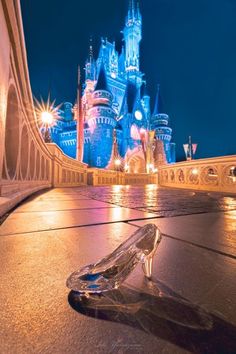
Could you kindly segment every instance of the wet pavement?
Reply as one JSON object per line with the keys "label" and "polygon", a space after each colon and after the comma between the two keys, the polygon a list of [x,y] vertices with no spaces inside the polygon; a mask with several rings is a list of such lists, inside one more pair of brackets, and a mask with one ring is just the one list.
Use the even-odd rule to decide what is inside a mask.
{"label": "wet pavement", "polygon": [[[143,187],[115,186],[54,189],[33,196],[13,211],[0,227],[0,252],[1,262],[0,285],[0,353],[174,353],[236,353],[236,198],[229,195],[159,188],[151,185]],[[120,289],[101,297],[93,296],[86,300],[82,299],[65,287],[65,283],[69,274],[80,267],[98,260],[112,251],[139,227],[151,222],[156,224],[162,231],[163,238],[155,256],[152,282],[145,280],[139,264]]]}
{"label": "wet pavement", "polygon": [[198,192],[186,190],[168,189],[161,188],[155,185],[148,185],[143,188],[132,186],[94,187],[86,187],[80,190],[83,196],[110,203],[113,203],[120,206],[154,213],[159,217],[166,217],[171,216],[184,215],[222,211],[236,210],[236,197],[232,195],[227,195],[209,192]]}

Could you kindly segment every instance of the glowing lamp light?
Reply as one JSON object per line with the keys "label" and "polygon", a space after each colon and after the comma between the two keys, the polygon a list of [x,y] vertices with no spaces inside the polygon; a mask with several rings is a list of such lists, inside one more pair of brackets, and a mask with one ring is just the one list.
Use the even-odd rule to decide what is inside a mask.
{"label": "glowing lamp light", "polygon": [[42,123],[49,126],[53,124],[53,119],[54,121],[53,115],[52,113],[45,111],[41,113],[41,119]]}
{"label": "glowing lamp light", "polygon": [[193,176],[194,175],[197,175],[198,173],[198,169],[196,168],[195,167],[192,171]]}
{"label": "glowing lamp light", "polygon": [[116,159],[115,161],[115,165],[118,166],[122,165],[121,164],[121,163],[120,159]]}

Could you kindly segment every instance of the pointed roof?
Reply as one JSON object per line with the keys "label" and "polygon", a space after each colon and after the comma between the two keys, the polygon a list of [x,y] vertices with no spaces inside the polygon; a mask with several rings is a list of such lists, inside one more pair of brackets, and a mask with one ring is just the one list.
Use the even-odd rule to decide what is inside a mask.
{"label": "pointed roof", "polygon": [[157,88],[157,92],[156,96],[154,109],[153,114],[153,116],[157,115],[161,113],[164,113],[162,100],[160,94],[160,84],[158,84]]}
{"label": "pointed roof", "polygon": [[106,75],[103,60],[100,67],[100,69],[98,79],[98,80],[96,84],[95,91],[101,90],[105,90],[108,91],[108,88]]}

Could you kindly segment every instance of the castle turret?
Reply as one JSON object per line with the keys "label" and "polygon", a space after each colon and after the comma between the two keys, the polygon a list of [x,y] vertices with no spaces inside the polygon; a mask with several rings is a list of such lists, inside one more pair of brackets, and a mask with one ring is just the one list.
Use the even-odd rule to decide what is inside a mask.
{"label": "castle turret", "polygon": [[128,78],[133,81],[136,81],[140,88],[142,82],[142,75],[140,71],[140,42],[142,38],[142,19],[139,7],[139,5],[133,2],[137,0],[130,0],[129,8],[124,30],[125,50],[125,68]]}
{"label": "castle turret", "polygon": [[65,121],[68,121],[69,122],[73,120],[72,110],[73,106],[70,102],[65,102],[64,105],[64,117]]}
{"label": "castle turret", "polygon": [[172,160],[174,155],[173,150],[173,144],[171,143],[172,135],[172,130],[169,125],[169,117],[166,113],[162,113],[164,112],[160,95],[160,87],[158,84],[157,94],[156,96],[155,105],[152,117],[152,127],[155,131],[155,135],[157,139],[162,141],[163,143],[166,156],[167,163],[176,162]]}
{"label": "castle turret", "polygon": [[106,74],[105,73],[104,65],[102,62],[99,74],[97,83],[94,91],[92,94],[92,106],[89,110],[88,115],[88,123],[90,131],[90,153],[89,162],[90,166],[100,168],[106,168],[110,160],[112,151],[113,143],[113,131],[116,125],[115,113],[112,107],[113,96],[109,91],[107,84]]}

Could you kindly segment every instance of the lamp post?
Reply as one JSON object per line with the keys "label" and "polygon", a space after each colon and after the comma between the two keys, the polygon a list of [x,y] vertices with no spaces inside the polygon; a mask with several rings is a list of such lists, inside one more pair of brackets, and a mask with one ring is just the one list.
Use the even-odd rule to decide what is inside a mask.
{"label": "lamp post", "polygon": [[52,126],[54,122],[54,118],[53,114],[47,111],[43,111],[42,113],[41,111],[40,117],[42,125],[41,130],[45,143],[48,143],[52,142],[50,132],[50,127]]}
{"label": "lamp post", "polygon": [[50,128],[54,125],[55,125],[56,121],[59,116],[59,110],[61,106],[61,104],[60,104],[56,106],[55,104],[55,100],[52,102],[50,102],[50,95],[49,95],[47,100],[45,103],[41,98],[41,102],[39,102],[35,97],[35,105],[36,117],[40,132],[45,142],[48,143],[52,142],[51,136],[50,133]]}

